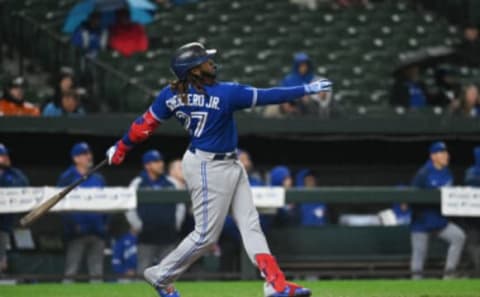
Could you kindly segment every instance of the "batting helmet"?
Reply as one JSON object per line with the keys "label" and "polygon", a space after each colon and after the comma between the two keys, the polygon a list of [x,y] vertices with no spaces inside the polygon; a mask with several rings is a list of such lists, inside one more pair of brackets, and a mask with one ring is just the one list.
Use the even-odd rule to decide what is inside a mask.
{"label": "batting helmet", "polygon": [[182,46],[177,49],[171,59],[171,63],[170,67],[174,74],[181,80],[187,79],[186,78],[189,70],[205,62],[209,59],[214,56],[217,51],[216,49],[205,49],[204,45],[198,42],[192,42],[194,43],[189,43]]}

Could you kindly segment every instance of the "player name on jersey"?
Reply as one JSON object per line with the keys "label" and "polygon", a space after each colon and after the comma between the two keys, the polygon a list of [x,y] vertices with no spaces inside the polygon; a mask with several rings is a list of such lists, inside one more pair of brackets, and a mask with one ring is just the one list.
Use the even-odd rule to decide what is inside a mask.
{"label": "player name on jersey", "polygon": [[211,109],[219,110],[220,97],[214,96],[208,96],[208,98],[203,94],[187,94],[187,100],[188,104],[184,104],[179,96],[176,95],[166,100],[166,104],[169,109],[173,111],[179,107],[185,105],[199,107],[205,107]]}

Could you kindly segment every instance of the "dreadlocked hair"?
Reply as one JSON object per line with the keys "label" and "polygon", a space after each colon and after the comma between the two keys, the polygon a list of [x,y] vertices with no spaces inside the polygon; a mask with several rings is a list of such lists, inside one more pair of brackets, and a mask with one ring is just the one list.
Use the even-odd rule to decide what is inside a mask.
{"label": "dreadlocked hair", "polygon": [[178,80],[171,82],[170,86],[172,90],[173,91],[177,93],[181,100],[183,104],[187,104],[188,100],[188,91],[189,85],[192,85],[197,92],[201,94],[205,94],[204,83],[204,79],[200,76],[195,75],[190,72],[189,72],[186,79],[182,80]]}

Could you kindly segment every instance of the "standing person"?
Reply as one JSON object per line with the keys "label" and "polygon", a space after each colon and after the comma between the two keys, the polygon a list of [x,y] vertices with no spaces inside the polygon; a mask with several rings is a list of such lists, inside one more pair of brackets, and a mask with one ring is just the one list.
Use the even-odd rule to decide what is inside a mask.
{"label": "standing person", "polygon": [[[127,217],[135,230],[139,235],[138,244],[138,265],[137,270],[140,274],[148,267],[159,262],[164,255],[172,248],[172,244],[176,241],[178,234],[176,228],[176,203],[158,203],[156,204],[138,204],[137,209],[127,213]],[[167,177],[165,173],[165,163],[162,154],[157,150],[148,150],[142,157],[143,169],[138,176],[132,180],[130,187],[145,189],[164,189],[168,188],[173,189],[174,185]],[[160,229],[163,236],[158,236]]]}
{"label": "standing person", "polygon": [[233,116],[235,111],[264,105],[288,102],[305,95],[331,90],[331,82],[326,79],[291,87],[263,89],[233,83],[216,81],[216,67],[212,59],[216,51],[212,49],[206,50],[202,44],[194,42],[185,45],[176,50],[171,60],[171,68],[177,77],[176,81],[163,89],[149,109],[134,122],[125,136],[106,152],[110,164],[118,165],[122,163],[127,153],[134,145],[147,139],[160,124],[173,116],[182,123],[189,133],[191,142],[183,158],[183,170],[192,201],[196,227],[159,265],[145,269],[144,276],[157,290],[161,297],[176,297],[180,296],[173,286],[173,282],[196,260],[210,250],[216,243],[221,232],[227,213],[231,210],[240,230],[245,248],[252,263],[259,268],[266,280],[264,292],[267,297],[294,296],[311,296],[310,290],[286,281],[284,275],[270,251],[260,225],[245,170],[237,160],[236,152],[238,141],[236,126]]}
{"label": "standing person", "polygon": [[185,179],[183,174],[182,163],[181,159],[175,159],[171,161],[170,162],[168,166],[168,175],[167,177],[170,182],[174,185],[176,189],[185,189],[186,185],[185,183]]}
{"label": "standing person", "polygon": [[[97,279],[103,276],[103,258],[105,243],[107,217],[105,214],[81,212],[73,212],[63,215],[65,232],[67,243],[65,270],[65,274],[66,278],[76,275],[79,271],[83,258],[86,257],[89,276],[93,279]],[[71,150],[71,155],[73,163],[60,177],[56,186],[65,187],[86,174],[93,165],[93,157],[90,147],[86,142],[75,143]],[[95,173],[82,183],[79,187],[89,188],[94,187],[104,187],[106,184],[104,178],[100,174]]]}
{"label": "standing person", "polygon": [[[4,144],[0,143],[0,187],[24,187],[29,186],[29,182],[27,178],[19,169],[12,167],[10,158],[8,150]],[[7,256],[6,251],[9,235],[12,231],[14,216],[11,214],[0,214],[0,275],[7,270],[8,266]]]}
{"label": "standing person", "polygon": [[[464,231],[457,225],[441,215],[439,204],[434,205],[414,205],[412,210],[413,214],[411,225],[411,241],[412,247],[411,270],[413,278],[421,278],[423,273],[424,265],[427,255],[429,236],[435,234],[445,241],[449,244],[444,273],[444,278],[454,277],[460,258],[466,238]],[[445,142],[434,142],[429,148],[430,158],[418,171],[414,177],[412,182],[412,186],[424,189],[435,189],[453,185],[453,177],[448,167],[449,163],[449,155]]]}
{"label": "standing person", "polygon": [[[467,226],[468,240],[467,249],[471,257],[477,276],[480,275],[480,218],[468,218],[464,219]],[[480,146],[474,147],[474,164],[466,170],[465,175],[465,185],[478,188],[480,185]]]}
{"label": "standing person", "polygon": [[247,174],[249,183],[251,187],[260,186],[264,186],[265,184],[260,177],[259,174],[254,171],[254,165],[252,161],[250,153],[244,150],[238,150],[238,159],[245,169]]}

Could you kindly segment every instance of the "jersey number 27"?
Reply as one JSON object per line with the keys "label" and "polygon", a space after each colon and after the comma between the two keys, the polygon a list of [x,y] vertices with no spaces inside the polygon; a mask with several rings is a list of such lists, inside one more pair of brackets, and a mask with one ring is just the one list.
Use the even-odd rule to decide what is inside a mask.
{"label": "jersey number 27", "polygon": [[183,121],[183,125],[186,130],[194,137],[199,137],[201,136],[207,120],[208,114],[207,112],[191,112],[190,115],[187,114],[181,111],[177,111],[176,116],[179,120]]}

